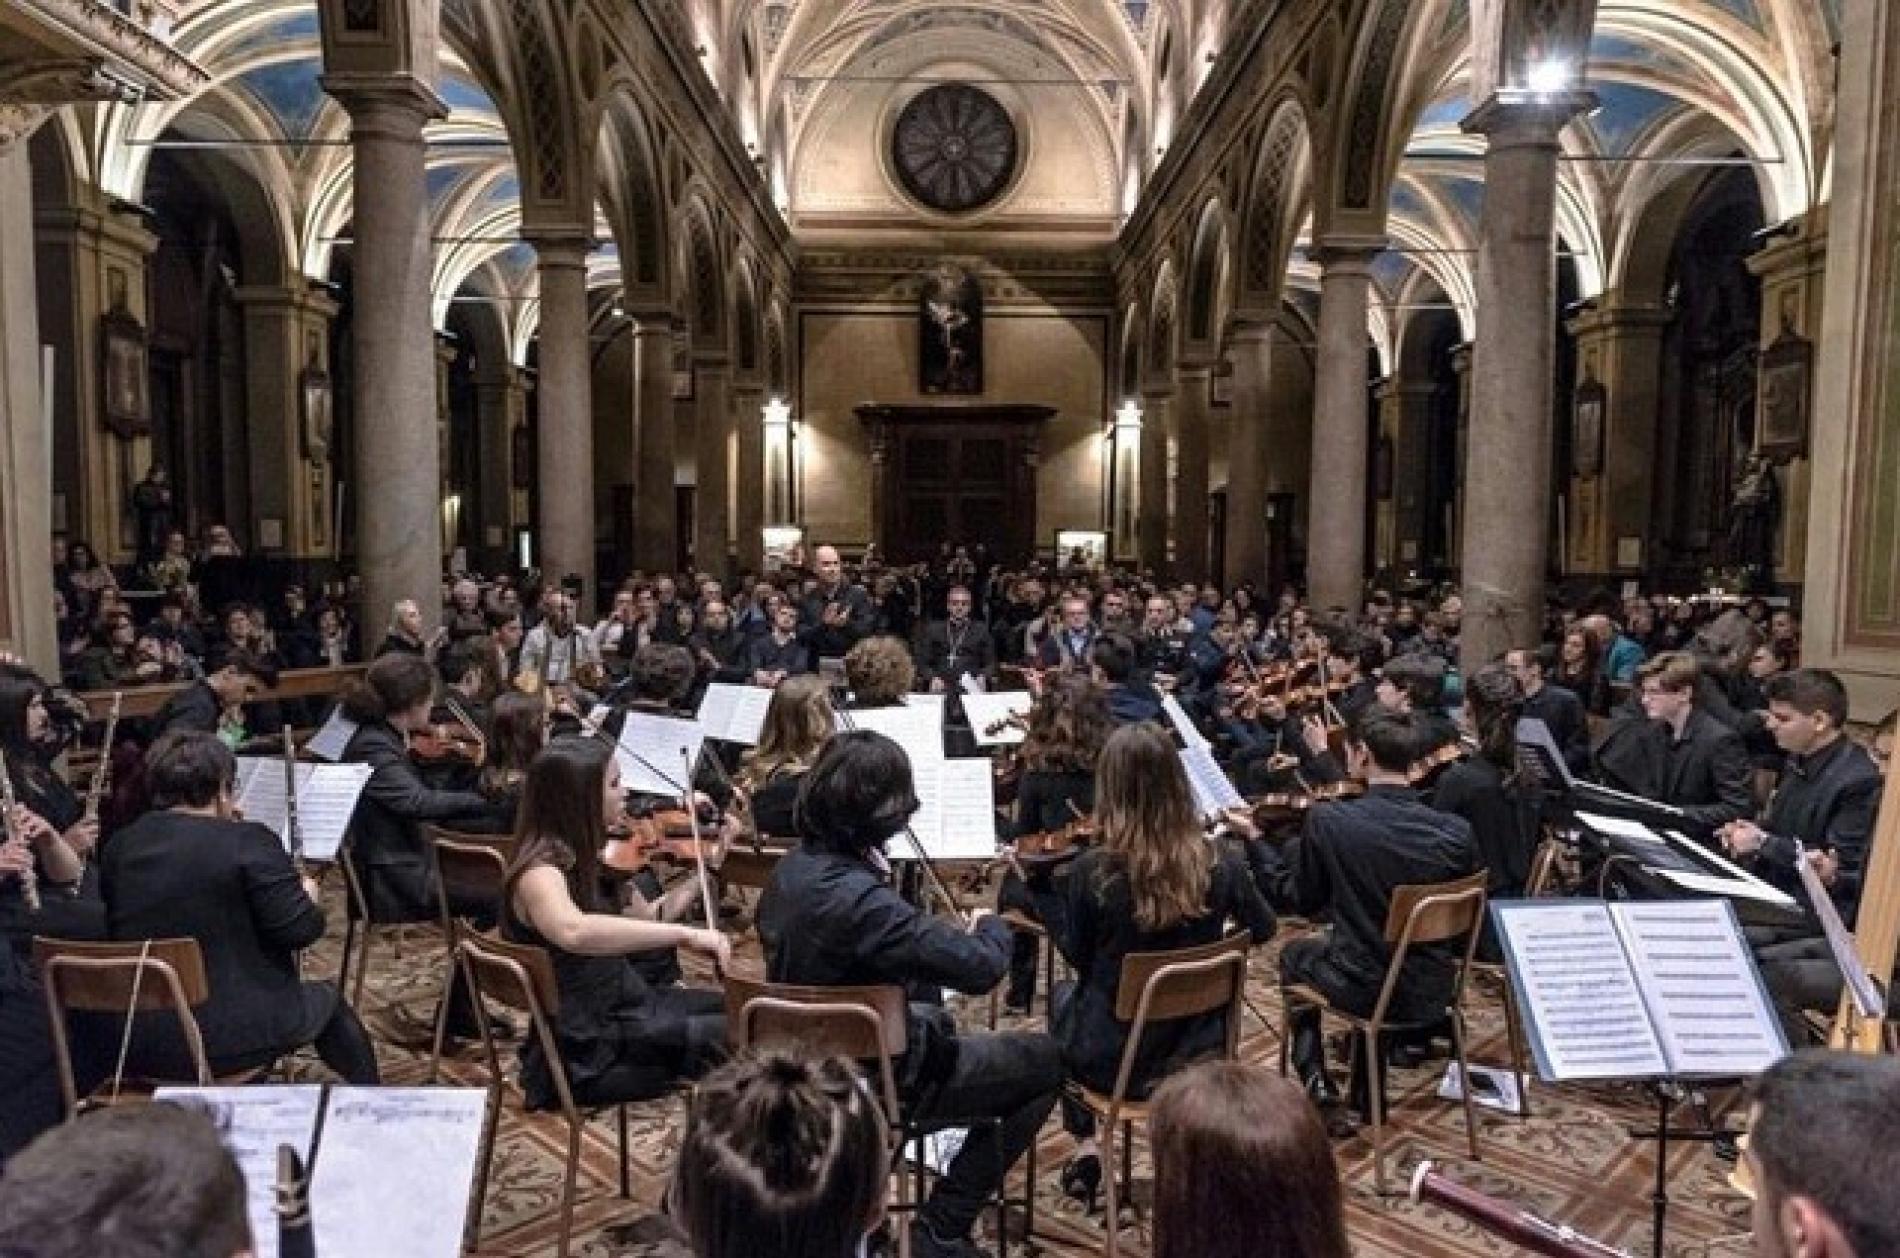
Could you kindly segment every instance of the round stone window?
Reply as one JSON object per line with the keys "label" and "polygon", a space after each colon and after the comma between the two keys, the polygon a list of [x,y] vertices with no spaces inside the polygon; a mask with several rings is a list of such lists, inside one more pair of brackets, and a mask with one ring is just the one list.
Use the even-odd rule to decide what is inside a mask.
{"label": "round stone window", "polygon": [[959,213],[978,209],[995,200],[1009,185],[1020,155],[1016,128],[1006,109],[987,93],[969,84],[947,84],[931,87],[910,101],[899,115],[892,133],[892,163],[905,190],[923,205],[945,213]]}

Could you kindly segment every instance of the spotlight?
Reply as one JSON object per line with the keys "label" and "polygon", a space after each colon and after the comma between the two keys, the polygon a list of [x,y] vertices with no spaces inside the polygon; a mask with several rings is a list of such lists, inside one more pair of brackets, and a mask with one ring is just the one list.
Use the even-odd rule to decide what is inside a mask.
{"label": "spotlight", "polygon": [[1532,66],[1527,77],[1526,85],[1531,91],[1541,94],[1553,94],[1563,91],[1573,84],[1572,68],[1568,62],[1559,58],[1548,58]]}

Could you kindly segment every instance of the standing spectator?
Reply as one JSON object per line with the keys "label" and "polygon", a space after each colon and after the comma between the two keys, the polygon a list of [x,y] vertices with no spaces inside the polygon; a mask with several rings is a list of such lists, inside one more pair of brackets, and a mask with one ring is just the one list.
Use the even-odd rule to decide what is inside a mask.
{"label": "standing spectator", "polygon": [[68,545],[64,576],[66,585],[75,601],[72,611],[91,620],[100,610],[102,593],[109,589],[117,591],[116,579],[110,568],[99,561],[90,544],[82,540],[75,540]]}

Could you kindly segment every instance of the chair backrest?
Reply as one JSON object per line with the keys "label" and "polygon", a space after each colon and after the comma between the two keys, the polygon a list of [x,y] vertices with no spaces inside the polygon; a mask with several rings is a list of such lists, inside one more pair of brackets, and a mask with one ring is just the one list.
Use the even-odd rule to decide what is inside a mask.
{"label": "chair backrest", "polygon": [[513,943],[484,936],[465,935],[458,941],[457,952],[467,967],[469,980],[475,985],[475,993],[514,1009],[551,1020],[559,1014],[560,995],[552,964],[545,950],[536,946]]}
{"label": "chair backrest", "polygon": [[1385,940],[1388,945],[1438,943],[1461,938],[1474,929],[1482,917],[1488,873],[1481,871],[1459,879],[1435,884],[1407,884],[1394,889],[1385,926]]}
{"label": "chair backrest", "polygon": [[438,909],[444,929],[452,935],[455,928],[452,906],[457,900],[465,904],[476,901],[500,903],[516,844],[513,836],[472,835],[456,834],[429,825],[423,831],[433,851],[436,864]]}
{"label": "chair backrest", "polygon": [[907,1049],[908,1006],[903,988],[895,985],[825,987],[777,984],[729,972],[725,978],[728,1041],[736,1050],[767,1043],[790,1043],[814,1055],[840,1055],[859,1060],[901,1057]]}
{"label": "chair backrest", "polygon": [[209,998],[209,985],[199,944],[193,937],[119,942],[76,941],[37,937],[33,941],[34,963],[50,986],[57,979],[61,1006],[75,1012],[122,1013],[198,1007]]}
{"label": "chair backrest", "polygon": [[[1147,1021],[1170,1021],[1212,1012],[1231,1002],[1238,987],[1244,987],[1245,958],[1251,941],[1245,933],[1238,933],[1212,943],[1178,950],[1128,953],[1123,959],[1114,1014],[1121,1021],[1134,1022],[1147,996]],[[1239,957],[1238,978],[1232,960]]]}
{"label": "chair backrest", "polygon": [[779,862],[786,853],[785,848],[767,847],[755,850],[744,846],[734,846],[728,850],[720,867],[720,878],[727,886],[762,890],[766,887]]}

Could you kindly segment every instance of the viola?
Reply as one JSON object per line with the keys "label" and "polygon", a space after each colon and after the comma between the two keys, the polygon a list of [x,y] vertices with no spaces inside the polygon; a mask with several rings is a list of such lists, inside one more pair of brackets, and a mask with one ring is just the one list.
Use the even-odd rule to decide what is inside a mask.
{"label": "viola", "polygon": [[1408,784],[1417,786],[1429,781],[1438,771],[1462,759],[1468,752],[1463,740],[1457,740],[1440,746],[1410,766],[1407,773]]}
{"label": "viola", "polygon": [[423,730],[411,732],[408,749],[415,758],[427,762],[460,761],[476,765],[482,764],[484,749],[479,740],[462,731],[445,726],[431,726]]}
{"label": "viola", "polygon": [[1011,712],[984,727],[986,737],[994,738],[1011,728],[1027,732],[1028,727],[1028,714]]}
{"label": "viola", "polygon": [[1018,863],[1026,867],[1048,867],[1065,863],[1079,855],[1082,849],[1095,842],[1096,826],[1092,817],[1082,816],[1059,828],[1021,836],[1014,841],[1012,849]]}

